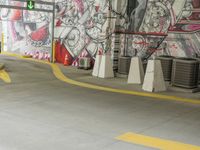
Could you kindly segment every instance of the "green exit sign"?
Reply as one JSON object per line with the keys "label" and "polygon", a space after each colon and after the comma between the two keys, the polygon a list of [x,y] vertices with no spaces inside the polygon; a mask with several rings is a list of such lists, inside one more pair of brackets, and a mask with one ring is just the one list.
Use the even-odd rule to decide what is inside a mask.
{"label": "green exit sign", "polygon": [[33,10],[35,7],[35,1],[31,0],[28,0],[27,3],[27,9],[29,10]]}

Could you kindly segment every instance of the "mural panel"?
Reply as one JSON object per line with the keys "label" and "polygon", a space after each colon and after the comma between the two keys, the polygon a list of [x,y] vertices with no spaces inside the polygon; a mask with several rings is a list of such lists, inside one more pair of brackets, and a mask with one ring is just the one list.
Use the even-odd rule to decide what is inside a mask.
{"label": "mural panel", "polygon": [[[78,58],[86,56],[94,59],[97,52],[108,51],[110,50],[113,55],[113,59],[117,62],[118,53],[122,55],[134,56],[137,55],[145,59],[149,58],[153,54],[167,54],[175,56],[181,56],[192,57],[196,54],[200,55],[200,0],[113,0],[56,0],[55,37],[57,41],[56,50],[56,60],[61,63],[63,63],[66,57],[70,58],[72,65],[78,65]],[[31,55],[35,58],[42,59],[50,59],[51,43],[51,33],[52,17],[50,13],[15,10],[1,9],[1,20],[8,29],[7,33],[8,37],[8,46],[7,50],[23,54]],[[22,6],[22,2],[7,0],[0,0],[1,3],[13,4],[17,6]],[[41,4],[41,8],[48,7]]]}
{"label": "mural panel", "polygon": [[[7,41],[8,45],[6,50],[10,52],[17,53],[25,55],[32,55],[34,59],[35,58],[40,59],[44,59],[49,60],[50,58],[51,46],[51,36],[52,14],[44,12],[33,11],[21,10],[13,9],[9,9],[3,8],[5,9],[1,9],[1,22],[6,26],[8,26],[3,28],[3,33],[8,33],[5,37]],[[15,1],[8,0],[6,1],[7,5],[19,6],[24,7],[26,3]],[[38,7],[42,9],[45,7],[45,5],[42,5]],[[5,5],[5,0],[4,3]]]}
{"label": "mural panel", "polygon": [[107,37],[103,38],[99,36],[101,32],[106,32],[108,25],[109,17],[108,19],[109,3],[107,0],[56,0],[56,33],[55,37],[59,40],[60,44],[68,50],[71,58],[72,56],[74,59],[73,65],[77,65],[78,58],[80,57],[87,56],[93,58],[96,54],[99,49],[106,49],[106,41]]}

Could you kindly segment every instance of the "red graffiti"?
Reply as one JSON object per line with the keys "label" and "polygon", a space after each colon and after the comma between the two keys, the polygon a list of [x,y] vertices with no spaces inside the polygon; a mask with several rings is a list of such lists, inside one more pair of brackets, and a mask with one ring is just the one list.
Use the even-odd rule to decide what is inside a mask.
{"label": "red graffiti", "polygon": [[141,42],[134,42],[134,44],[144,45],[147,46],[151,44],[143,41]]}

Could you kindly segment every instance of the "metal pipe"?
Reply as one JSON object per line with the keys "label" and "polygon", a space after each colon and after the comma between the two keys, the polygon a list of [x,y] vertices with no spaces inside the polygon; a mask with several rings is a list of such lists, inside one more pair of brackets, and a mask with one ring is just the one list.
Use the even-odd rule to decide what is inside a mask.
{"label": "metal pipe", "polygon": [[[22,10],[27,10],[27,8],[25,7],[16,6],[4,5],[0,5],[0,8],[15,9]],[[36,8],[32,10],[28,10],[31,11],[36,11],[45,12],[49,12],[50,13],[54,11],[52,10],[42,9]]]}
{"label": "metal pipe", "polygon": [[54,45],[55,47],[54,40],[54,34],[55,28],[54,30],[55,26],[55,0],[53,0],[53,8],[52,21],[52,29],[51,42],[51,60],[50,60],[53,64],[54,62],[54,53],[55,55],[54,51],[55,51]]}

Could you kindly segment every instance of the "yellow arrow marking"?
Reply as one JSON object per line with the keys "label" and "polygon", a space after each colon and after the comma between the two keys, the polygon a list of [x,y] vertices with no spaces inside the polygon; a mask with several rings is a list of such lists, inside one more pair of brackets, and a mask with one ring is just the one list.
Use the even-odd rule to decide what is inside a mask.
{"label": "yellow arrow marking", "polygon": [[4,70],[0,70],[0,80],[1,78],[4,82],[8,83],[11,83],[11,80],[9,74]]}
{"label": "yellow arrow marking", "polygon": [[200,147],[198,146],[191,145],[178,142],[174,141],[166,140],[153,137],[147,136],[142,135],[133,133],[127,133],[125,134],[120,136],[115,139],[117,139],[126,142],[130,143],[137,144],[152,148],[163,150],[200,150]]}

